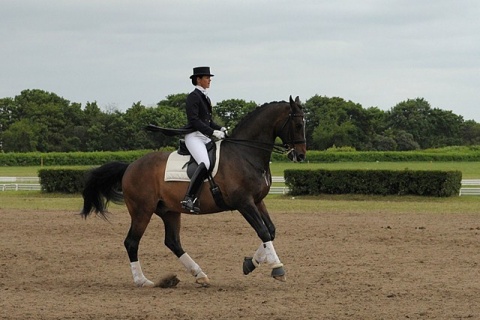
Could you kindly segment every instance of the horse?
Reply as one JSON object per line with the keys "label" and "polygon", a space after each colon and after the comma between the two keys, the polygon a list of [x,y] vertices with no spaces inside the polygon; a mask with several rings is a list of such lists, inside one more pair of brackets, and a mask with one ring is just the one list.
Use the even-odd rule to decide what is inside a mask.
{"label": "horse", "polygon": [[[276,229],[264,202],[272,183],[272,179],[269,165],[272,153],[280,147],[275,142],[278,136],[282,142],[289,159],[295,162],[303,162],[306,156],[305,119],[303,110],[298,95],[294,101],[290,95],[289,101],[270,102],[256,108],[241,119],[230,135],[220,142],[220,153],[218,171],[214,178],[223,199],[223,204],[219,204],[210,192],[200,192],[199,198],[200,210],[199,214],[208,214],[237,209],[255,231],[261,242],[258,248],[251,257],[245,257],[243,263],[243,273],[247,275],[263,262],[271,268],[271,275],[275,280],[286,281],[286,273],[273,245]],[[195,282],[202,286],[210,286],[210,280],[200,267],[181,246],[180,231],[181,214],[185,213],[180,204],[189,182],[164,181],[167,158],[171,152],[153,151],[129,164],[121,162],[110,162],[89,171],[87,175],[83,192],[83,208],[80,213],[85,219],[93,212],[106,219],[108,202],[125,203],[131,218],[131,224],[124,243],[129,258],[134,284],[139,287],[150,287],[156,285],[143,274],[138,256],[139,243],[154,213],[163,220],[165,232],[164,243],[177,257],[189,273],[195,277]]]}

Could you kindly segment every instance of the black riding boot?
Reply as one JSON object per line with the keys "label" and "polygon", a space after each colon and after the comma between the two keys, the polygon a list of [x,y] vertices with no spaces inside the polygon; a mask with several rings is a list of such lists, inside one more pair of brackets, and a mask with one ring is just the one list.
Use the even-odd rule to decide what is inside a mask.
{"label": "black riding boot", "polygon": [[205,165],[202,161],[199,165],[193,175],[190,184],[188,188],[184,199],[181,203],[183,208],[189,211],[189,212],[196,213],[200,212],[200,208],[196,206],[197,196],[198,192],[203,183],[203,182],[207,175],[207,170]]}

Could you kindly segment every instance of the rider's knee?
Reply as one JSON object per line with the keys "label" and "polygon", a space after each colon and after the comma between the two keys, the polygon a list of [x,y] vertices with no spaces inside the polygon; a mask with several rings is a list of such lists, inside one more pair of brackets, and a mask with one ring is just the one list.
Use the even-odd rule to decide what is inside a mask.
{"label": "rider's knee", "polygon": [[206,160],[208,161],[203,161],[204,164],[206,169],[209,170],[210,166],[210,161]]}

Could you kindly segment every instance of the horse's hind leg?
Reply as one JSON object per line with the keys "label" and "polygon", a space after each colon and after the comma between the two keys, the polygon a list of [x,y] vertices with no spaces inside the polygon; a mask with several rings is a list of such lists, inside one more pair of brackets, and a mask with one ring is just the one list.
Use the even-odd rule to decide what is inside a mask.
{"label": "horse's hind leg", "polygon": [[151,218],[151,213],[150,215],[146,214],[138,216],[131,214],[131,225],[124,243],[126,249],[129,257],[131,270],[133,277],[134,282],[136,286],[141,287],[150,287],[154,286],[154,283],[146,278],[143,273],[141,267],[138,257],[138,250],[140,241]]}
{"label": "horse's hind leg", "polygon": [[165,245],[176,255],[187,270],[190,273],[195,277],[197,283],[203,286],[209,286],[209,279],[199,266],[183,249],[181,245],[180,235],[181,215],[179,212],[166,212],[157,214],[162,218],[165,228]]}

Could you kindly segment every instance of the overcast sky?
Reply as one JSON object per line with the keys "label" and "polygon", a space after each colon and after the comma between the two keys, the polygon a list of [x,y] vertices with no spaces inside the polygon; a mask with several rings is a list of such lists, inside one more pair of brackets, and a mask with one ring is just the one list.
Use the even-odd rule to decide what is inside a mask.
{"label": "overcast sky", "polygon": [[456,114],[480,122],[480,0],[310,0],[306,1],[228,0],[131,0],[0,0],[0,98],[17,96],[23,89],[40,89],[55,93],[73,102],[85,103],[96,101],[101,108],[116,108],[123,111],[139,101],[150,107],[170,94],[191,92],[192,88],[189,78],[195,66],[210,66],[214,76],[209,95],[214,103],[227,99],[242,99],[260,104],[299,95],[302,102],[315,95],[338,97],[361,104],[365,108],[375,106],[387,111],[399,102],[420,97],[426,99],[432,107],[452,111]]}

